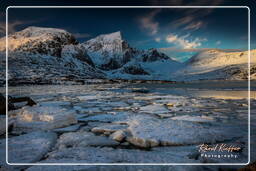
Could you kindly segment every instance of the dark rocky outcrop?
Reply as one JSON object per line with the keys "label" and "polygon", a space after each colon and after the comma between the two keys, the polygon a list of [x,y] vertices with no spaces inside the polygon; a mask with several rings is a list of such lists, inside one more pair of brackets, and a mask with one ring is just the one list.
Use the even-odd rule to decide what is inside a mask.
{"label": "dark rocky outcrop", "polygon": [[61,56],[62,58],[66,58],[70,57],[75,58],[81,61],[85,62],[93,67],[95,67],[95,66],[89,55],[87,53],[84,47],[79,45],[71,45],[73,44],[64,46],[61,52]]}
{"label": "dark rocky outcrop", "polygon": [[[13,110],[19,109],[17,108],[19,107],[15,107],[15,103],[26,102],[28,102],[24,105],[31,106],[36,105],[36,102],[29,97],[16,97],[8,96],[8,111]],[[4,95],[0,94],[0,114],[4,114],[5,116],[6,112],[6,99]]]}
{"label": "dark rocky outcrop", "polygon": [[6,112],[6,99],[1,93],[0,95],[0,114],[5,114]]}
{"label": "dark rocky outcrop", "polygon": [[118,63],[119,62],[114,59],[112,57],[109,62],[110,63],[105,64],[100,66],[100,69],[107,70],[111,70],[120,68],[122,66]]}
{"label": "dark rocky outcrop", "polygon": [[145,62],[151,62],[159,60],[166,60],[170,58],[166,55],[162,53],[157,51],[157,49],[151,49],[146,52],[148,53],[143,54],[142,57],[142,61]]}
{"label": "dark rocky outcrop", "polygon": [[149,73],[144,70],[140,65],[128,65],[130,66],[125,66],[123,69],[124,72],[128,74],[137,75],[149,75]]}

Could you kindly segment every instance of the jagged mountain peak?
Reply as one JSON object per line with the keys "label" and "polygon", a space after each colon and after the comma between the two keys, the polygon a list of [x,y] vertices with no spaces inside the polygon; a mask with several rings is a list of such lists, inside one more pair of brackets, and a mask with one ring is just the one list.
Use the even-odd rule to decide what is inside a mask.
{"label": "jagged mountain peak", "polygon": [[92,42],[90,43],[97,41],[101,41],[110,43],[116,41],[122,41],[122,36],[120,31],[116,31],[118,32],[114,32],[106,34],[101,34],[97,36],[96,37],[89,40],[84,43]]}
{"label": "jagged mountain peak", "polygon": [[101,36],[98,37],[102,37],[106,40],[112,41],[115,40],[122,40],[122,36],[120,31],[115,32],[106,34],[99,35]]}
{"label": "jagged mountain peak", "polygon": [[124,61],[123,56],[123,52],[130,46],[122,39],[121,32],[119,31],[107,34],[102,34],[98,36],[83,43],[82,44],[83,47],[87,50],[89,55],[92,56],[92,59],[95,65],[103,69],[105,69],[109,67],[107,66],[112,66],[109,68],[117,68],[121,66],[123,61]]}

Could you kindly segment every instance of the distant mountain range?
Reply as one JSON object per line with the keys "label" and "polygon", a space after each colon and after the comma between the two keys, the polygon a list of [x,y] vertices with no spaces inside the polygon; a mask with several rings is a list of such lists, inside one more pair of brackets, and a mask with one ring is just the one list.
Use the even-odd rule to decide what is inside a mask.
{"label": "distant mountain range", "polygon": [[[218,79],[233,80],[239,80],[248,79],[248,52],[226,52],[219,50],[210,50],[201,52],[191,58],[187,61],[183,63],[177,61],[160,52],[156,49],[140,50],[130,46],[127,41],[123,40],[120,32],[100,35],[83,43],[79,43],[72,34],[62,29],[35,27],[30,27],[9,36],[8,73],[10,84],[27,83],[38,84],[59,83],[69,81],[82,81],[86,79],[102,78],[105,79],[123,79],[156,80],[184,81],[201,80],[214,80]],[[0,74],[1,78],[0,83],[4,84],[5,72],[5,38],[0,38],[0,66],[1,64]],[[251,50],[251,79],[256,79],[256,50]]]}

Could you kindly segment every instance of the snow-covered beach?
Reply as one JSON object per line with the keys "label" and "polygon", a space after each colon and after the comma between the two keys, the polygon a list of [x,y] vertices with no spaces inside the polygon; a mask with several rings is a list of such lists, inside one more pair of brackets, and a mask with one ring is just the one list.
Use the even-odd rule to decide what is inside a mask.
{"label": "snow-covered beach", "polygon": [[[101,84],[79,85],[37,85],[9,87],[9,95],[16,96],[29,96],[38,104],[31,107],[25,107],[9,112],[9,121],[11,125],[9,131],[9,162],[18,163],[63,163],[67,162],[78,163],[203,163],[207,162],[222,163],[242,163],[247,162],[248,156],[248,102],[245,82],[230,84],[226,83],[226,88],[208,83],[198,89],[195,82],[192,86],[188,84],[177,86],[169,83],[163,84]],[[231,152],[238,158],[226,158],[202,157],[197,145],[206,144],[214,145],[223,143],[229,145],[237,146],[242,149],[237,152]],[[251,91],[251,113],[255,113],[255,92]],[[252,129],[255,129],[255,115],[251,115]],[[37,170],[40,166],[28,167],[28,170]],[[5,139],[1,139],[1,146],[5,146]],[[254,140],[253,135],[251,142],[254,147]],[[5,153],[5,149],[1,149],[1,154]],[[3,164],[5,155],[1,155]],[[79,166],[83,168],[89,169],[88,166]],[[218,152],[223,155],[229,152]],[[5,90],[1,88],[3,94]],[[236,88],[239,84],[240,89]]]}

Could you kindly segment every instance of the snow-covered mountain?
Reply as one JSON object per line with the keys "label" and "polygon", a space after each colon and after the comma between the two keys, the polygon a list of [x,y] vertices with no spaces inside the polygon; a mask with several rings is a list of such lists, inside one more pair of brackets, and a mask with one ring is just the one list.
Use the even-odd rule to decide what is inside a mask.
{"label": "snow-covered mountain", "polygon": [[[130,46],[127,41],[123,39],[120,31],[108,34],[103,34],[98,36],[83,43],[79,43],[72,34],[62,29],[35,27],[28,27],[28,28],[10,35],[8,41],[9,81],[10,84],[25,83],[56,83],[64,81],[82,81],[89,78],[125,79],[161,80],[180,81],[203,80],[230,79],[248,79],[248,52],[226,52],[219,50],[210,50],[201,52],[194,56],[184,63],[181,63],[162,53],[156,49],[140,50]],[[5,78],[5,38],[0,38],[0,74],[1,78]],[[256,50],[251,50],[251,78],[256,80]],[[4,80],[0,80],[1,85]]]}
{"label": "snow-covered mountain", "polygon": [[105,71],[109,78],[132,79],[164,79],[169,76],[175,69],[179,68],[182,64],[172,59],[166,55],[160,52],[156,49],[142,50],[137,49],[130,46],[127,41],[123,40],[122,36],[120,31],[112,33],[100,35],[81,44],[81,46],[86,49],[88,54],[91,58],[95,66]]}
{"label": "snow-covered mountain", "polygon": [[[185,67],[179,70],[173,75],[173,79],[178,80],[210,80],[214,79],[237,80],[248,79],[248,66],[249,56],[248,51],[236,52],[226,52],[219,50],[209,50],[198,53],[185,62]],[[256,50],[250,50],[251,75],[251,79],[256,79],[256,75],[255,71],[256,65]]]}
{"label": "snow-covered mountain", "polygon": [[176,71],[181,68],[182,68],[183,64],[179,62],[174,60],[162,53],[157,51],[156,49],[148,49],[150,50],[138,51],[141,53],[139,53],[122,67],[116,70],[113,70],[107,73],[110,78],[133,79],[154,80],[169,80],[170,76]]}
{"label": "snow-covered mountain", "polygon": [[[32,27],[28,27],[28,28],[10,35],[9,34],[8,45],[9,51],[14,52],[25,52],[23,51],[34,53],[49,55],[56,56],[60,56],[60,53],[63,46],[69,44],[73,44],[77,43],[73,35],[65,31],[66,30],[52,28]],[[5,38],[1,38],[3,39],[0,39],[0,51],[4,51],[5,49]]]}
{"label": "snow-covered mountain", "polygon": [[[228,65],[243,64],[247,64],[248,62],[248,53],[247,51],[243,52],[226,52],[219,50],[207,50],[209,51],[204,51],[197,54],[190,58],[186,63],[191,66],[202,67],[206,67],[210,68],[228,66]],[[252,50],[251,53],[252,56],[255,56],[256,52],[256,50]],[[255,57],[250,60],[252,61],[250,62],[255,63],[256,61]]]}
{"label": "snow-covered mountain", "polygon": [[94,64],[98,67],[104,70],[107,70],[116,69],[120,67],[129,60],[128,56],[124,55],[124,53],[128,47],[125,41],[122,40],[121,33],[119,32],[113,32],[115,33],[106,34],[97,36],[97,37],[87,41],[82,44],[82,46],[86,49],[88,53],[92,58]]}
{"label": "snow-covered mountain", "polygon": [[[77,42],[72,34],[60,29],[33,27],[28,27],[28,28],[10,35],[8,41],[8,70],[9,82],[10,84],[25,83],[35,83],[39,84],[48,83],[57,83],[63,81],[80,81],[87,78],[102,78],[106,75],[98,69],[94,67],[93,63],[84,50],[76,48]],[[5,68],[5,38],[0,38],[0,44],[1,68]],[[4,75],[4,70],[1,70],[1,75]]]}

